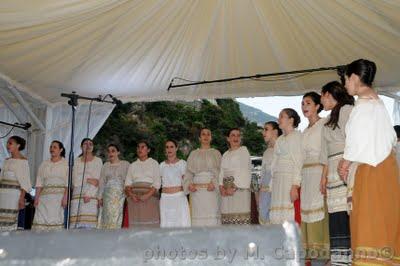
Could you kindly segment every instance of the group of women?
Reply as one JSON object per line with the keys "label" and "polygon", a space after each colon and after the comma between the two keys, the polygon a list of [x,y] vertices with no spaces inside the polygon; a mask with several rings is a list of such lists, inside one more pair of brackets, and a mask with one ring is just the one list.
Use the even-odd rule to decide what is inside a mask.
{"label": "group of women", "polygon": [[[387,263],[399,261],[400,251],[400,190],[399,171],[394,151],[397,139],[384,105],[372,88],[376,67],[372,61],[359,59],[346,66],[344,86],[335,80],[322,87],[321,94],[310,92],[303,95],[302,111],[310,124],[302,133],[297,128],[301,119],[294,109],[286,108],[280,112],[278,122],[266,122],[263,134],[268,146],[263,156],[262,171],[257,197],[260,224],[281,224],[287,221],[297,221],[300,225],[307,259],[328,259],[332,265],[348,265],[352,263]],[[199,135],[200,147],[190,153],[187,162],[177,157],[178,144],[172,139],[165,142],[166,160],[160,163],[149,157],[151,149],[149,143],[141,140],[137,145],[137,160],[131,164],[119,159],[120,153],[118,146],[111,144],[107,147],[108,161],[104,164],[93,152],[93,140],[85,139],[81,142],[82,153],[74,164],[70,222],[72,228],[121,228],[125,198],[127,203],[129,227],[160,227],[216,226],[222,224],[251,224],[251,161],[247,148],[241,145],[241,133],[239,128],[230,129],[226,137],[230,148],[222,155],[211,147],[212,133],[208,128],[202,128]],[[63,228],[64,208],[67,203],[67,184],[68,166],[64,158],[65,150],[61,142],[53,141],[50,147],[51,158],[40,166],[36,180],[35,215],[33,228]],[[8,140],[7,147],[12,157],[5,161],[0,178],[0,228],[15,229],[17,211],[23,206],[23,196],[31,189],[27,159],[20,154],[25,145],[24,140],[14,135]],[[324,109],[331,112],[327,118],[321,118],[318,114]],[[391,250],[390,257],[386,251],[388,246]]]}

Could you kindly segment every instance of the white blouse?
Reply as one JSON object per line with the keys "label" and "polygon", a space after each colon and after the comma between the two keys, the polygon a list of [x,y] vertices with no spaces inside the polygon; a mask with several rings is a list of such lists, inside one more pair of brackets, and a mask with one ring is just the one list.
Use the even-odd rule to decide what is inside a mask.
{"label": "white blouse", "polygon": [[306,128],[303,132],[303,140],[304,160],[304,164],[309,164],[318,163],[320,162],[321,152],[321,148],[322,130],[326,122],[326,118],[320,118],[313,126]]}
{"label": "white blouse", "polygon": [[125,182],[125,186],[130,186],[138,182],[144,182],[151,183],[155,189],[159,189],[161,185],[160,172],[160,167],[157,161],[151,158],[149,158],[144,161],[139,160],[139,159],[132,163],[129,167],[127,175]]}
{"label": "white blouse", "polygon": [[162,187],[171,187],[182,186],[184,175],[186,171],[186,161],[182,160],[179,160],[179,161],[173,164],[167,163],[165,161],[160,164],[160,171],[161,177]]}
{"label": "white blouse", "polygon": [[346,138],[343,158],[349,161],[368,164],[375,167],[377,165],[387,158],[396,144],[397,140],[396,134],[391,123],[389,115],[381,99],[358,99],[350,115],[346,128]]}
{"label": "white blouse", "polygon": [[68,163],[66,159],[62,158],[59,162],[53,162],[49,160],[44,161],[40,166],[38,171],[36,183],[36,187],[56,186],[63,186],[68,187]]}
{"label": "white blouse", "polygon": [[26,192],[30,192],[31,188],[32,188],[30,178],[30,172],[29,167],[28,160],[24,159],[19,159],[9,158],[4,161],[3,168],[1,169],[0,180],[5,179],[5,180],[9,179],[13,181],[15,180],[19,183],[20,187],[26,191]]}
{"label": "white blouse", "polygon": [[234,176],[234,184],[239,188],[246,189],[250,188],[251,178],[251,168],[252,170],[250,155],[248,150],[245,146],[241,146],[241,147],[235,150],[229,150],[224,153],[222,157],[221,165],[221,169],[219,177],[219,184],[223,186],[223,178],[225,177]]}

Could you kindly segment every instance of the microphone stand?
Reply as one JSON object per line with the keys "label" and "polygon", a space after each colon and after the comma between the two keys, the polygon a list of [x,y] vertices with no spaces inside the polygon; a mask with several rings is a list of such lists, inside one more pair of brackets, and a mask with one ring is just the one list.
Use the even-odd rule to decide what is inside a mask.
{"label": "microphone stand", "polygon": [[71,94],[67,94],[63,93],[60,95],[63,97],[69,98],[68,103],[71,107],[72,113],[71,136],[70,145],[69,160],[68,164],[69,168],[68,177],[67,200],[67,207],[66,214],[67,218],[65,227],[68,231],[70,228],[70,221],[72,190],[72,181],[74,162],[74,149],[73,151],[74,145],[75,123],[75,118],[76,108],[78,105],[78,99],[88,100],[92,101],[103,102],[107,103],[116,104],[115,100],[111,101],[104,100],[101,96],[94,98],[87,97],[81,96],[76,94],[76,92],[72,92]]}

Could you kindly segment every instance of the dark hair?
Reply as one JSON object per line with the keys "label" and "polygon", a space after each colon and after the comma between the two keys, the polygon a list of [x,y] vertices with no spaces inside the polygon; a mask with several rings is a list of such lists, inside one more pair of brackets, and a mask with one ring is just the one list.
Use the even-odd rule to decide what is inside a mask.
{"label": "dark hair", "polygon": [[63,150],[61,151],[60,156],[65,158],[65,154],[66,154],[65,148],[62,142],[58,141],[59,140],[54,140],[50,143],[57,143],[60,150],[61,149]]}
{"label": "dark hair", "polygon": [[306,92],[308,93],[304,94],[303,99],[307,97],[311,98],[315,105],[319,105],[319,107],[317,111],[317,113],[320,113],[323,109],[323,105],[321,103],[321,97],[318,93],[314,92]]}
{"label": "dark hair", "polygon": [[94,143],[92,139],[88,138],[84,138],[83,140],[82,138],[81,145],[80,144],[81,148],[83,146],[84,142],[89,140],[90,141],[93,143]]}
{"label": "dark hair", "polygon": [[369,86],[371,86],[374,80],[374,79],[376,72],[376,65],[374,62],[364,59],[359,59],[354,61],[346,66],[345,74],[348,78],[349,77],[353,74],[358,75],[360,79],[363,84]]}
{"label": "dark hair", "polygon": [[178,145],[177,141],[176,141],[172,139],[168,139],[165,143],[170,142],[174,143],[175,147],[178,147]]}
{"label": "dark hair", "polygon": [[328,92],[337,102],[336,106],[332,109],[330,115],[330,119],[324,125],[330,127],[334,130],[336,127],[340,128],[338,124],[340,112],[340,109],[345,105],[354,105],[354,97],[348,94],[348,93],[346,89],[340,82],[336,81],[332,81],[324,85],[321,90],[321,93],[324,94]]}
{"label": "dark hair", "polygon": [[240,128],[234,127],[235,128],[230,128],[227,132],[226,136],[229,137],[229,136],[231,132],[236,130],[237,131],[241,132]]}
{"label": "dark hair", "polygon": [[141,140],[137,142],[137,146],[140,144],[145,144],[148,149],[151,149],[151,146],[150,146],[148,141],[143,139],[144,140]]}
{"label": "dark hair", "polygon": [[199,129],[201,130],[198,131],[198,136],[200,137],[201,136],[201,132],[204,130],[209,130],[211,133],[211,129],[207,127],[203,127]]}
{"label": "dark hair", "polygon": [[[82,139],[81,143],[81,147],[82,147],[85,141],[92,141],[90,142],[94,143],[92,139],[88,138],[83,138],[85,139]],[[82,153],[78,156],[81,157],[83,156],[83,153]],[[94,154],[94,146],[93,149],[92,153]]]}
{"label": "dark hair", "polygon": [[279,128],[279,124],[277,122],[273,121],[269,121],[265,123],[265,125],[269,125],[274,129],[272,130],[277,130],[278,134],[278,137],[283,134],[282,130]]}
{"label": "dark hair", "polygon": [[15,141],[19,146],[18,150],[21,151],[25,149],[26,142],[25,139],[24,139],[21,137],[15,135],[13,136],[12,136],[8,139],[11,140],[11,139]]}
{"label": "dark hair", "polygon": [[300,117],[296,111],[294,109],[290,108],[285,108],[281,111],[284,111],[287,115],[290,118],[288,119],[293,118],[293,127],[296,128],[297,128],[301,121]]}
{"label": "dark hair", "polygon": [[397,138],[400,138],[400,125],[395,125],[394,127],[395,133],[396,131]]}
{"label": "dark hair", "polygon": [[120,151],[120,150],[119,146],[113,143],[111,143],[107,145],[107,149],[111,147],[114,147],[119,153]]}

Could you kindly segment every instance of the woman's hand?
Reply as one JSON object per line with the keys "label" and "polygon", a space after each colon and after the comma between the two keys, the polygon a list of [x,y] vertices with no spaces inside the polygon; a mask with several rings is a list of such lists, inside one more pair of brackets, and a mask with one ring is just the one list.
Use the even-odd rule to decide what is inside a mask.
{"label": "woman's hand", "polygon": [[224,187],[220,185],[219,188],[221,196],[224,196],[222,197],[228,196]]}
{"label": "woman's hand", "polygon": [[320,184],[320,191],[322,195],[326,195],[327,178],[328,177],[321,177]]}
{"label": "woman's hand", "polygon": [[98,199],[98,205],[99,209],[101,207],[103,207],[103,199]]}
{"label": "woman's hand", "polygon": [[207,191],[214,191],[215,189],[215,184],[214,186],[213,182],[211,182],[208,184]]}
{"label": "woman's hand", "polygon": [[34,202],[34,207],[37,208],[39,204],[39,198],[40,197],[36,196]]}
{"label": "woman's hand", "polygon": [[20,196],[18,203],[18,207],[20,211],[21,210],[25,208],[25,198],[21,198]]}
{"label": "woman's hand", "polygon": [[343,159],[341,159],[338,165],[338,173],[341,179],[346,183],[347,183],[348,173],[349,175],[349,170],[351,163],[350,161]]}
{"label": "woman's hand", "polygon": [[90,197],[88,196],[83,196],[84,203],[89,203],[90,201]]}
{"label": "woman's hand", "polygon": [[87,181],[86,182],[96,187],[100,186],[99,185],[99,180],[98,180],[94,178],[87,178]]}
{"label": "woman's hand", "polygon": [[290,191],[290,196],[292,204],[294,202],[298,199],[299,199],[299,194],[298,189],[299,187],[295,185],[292,185],[292,187]]}
{"label": "woman's hand", "polygon": [[66,208],[68,203],[67,194],[65,194],[62,199],[61,204],[62,207],[65,208]]}
{"label": "woman's hand", "polygon": [[192,183],[190,183],[188,187],[189,191],[192,192],[196,192],[197,190],[194,184]]}

